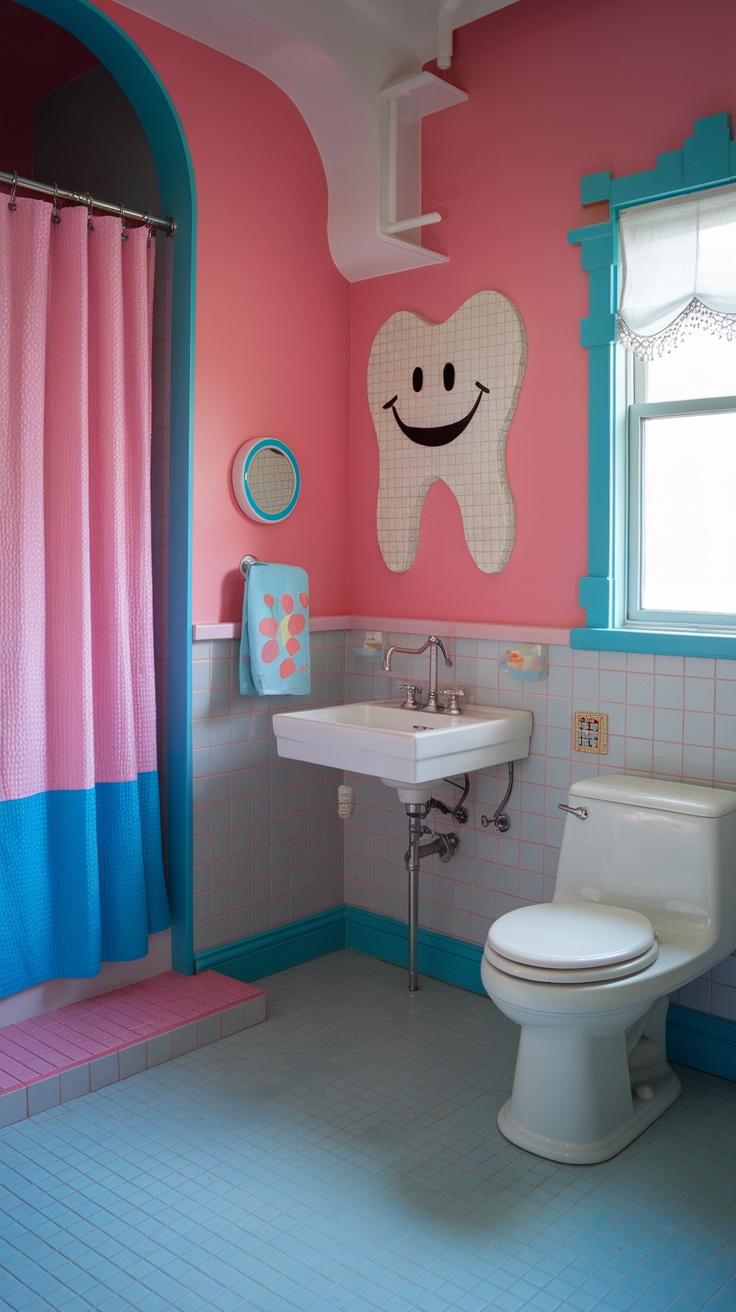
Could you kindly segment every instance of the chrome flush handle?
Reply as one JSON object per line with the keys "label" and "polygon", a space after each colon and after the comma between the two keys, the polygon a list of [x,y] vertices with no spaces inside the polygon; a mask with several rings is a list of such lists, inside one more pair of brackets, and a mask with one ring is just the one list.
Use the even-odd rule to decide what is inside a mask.
{"label": "chrome flush handle", "polygon": [[574,807],[560,803],[557,808],[572,815],[581,820],[586,820],[588,817],[588,809],[582,806]]}

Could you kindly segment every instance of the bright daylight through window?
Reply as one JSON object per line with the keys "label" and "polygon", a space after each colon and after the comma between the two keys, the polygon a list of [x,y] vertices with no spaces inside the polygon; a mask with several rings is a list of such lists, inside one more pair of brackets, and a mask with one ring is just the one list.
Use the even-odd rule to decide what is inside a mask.
{"label": "bright daylight through window", "polygon": [[736,520],[731,509],[736,481],[736,189],[730,188],[623,211],[618,220],[623,272],[618,338],[632,359],[628,370],[627,535],[626,623],[711,629],[736,625]]}
{"label": "bright daylight through window", "polygon": [[715,627],[736,625],[736,361],[736,336],[719,338],[697,328],[676,346],[651,360],[635,361],[629,375],[633,403],[629,410],[628,439],[629,520],[628,544],[627,617],[629,623]]}

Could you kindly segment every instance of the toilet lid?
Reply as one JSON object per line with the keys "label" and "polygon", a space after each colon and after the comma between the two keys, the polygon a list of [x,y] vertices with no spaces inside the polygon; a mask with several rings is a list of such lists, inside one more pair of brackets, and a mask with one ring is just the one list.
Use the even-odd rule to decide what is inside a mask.
{"label": "toilet lid", "polygon": [[646,916],[628,909],[596,904],[553,903],[522,907],[502,916],[491,926],[488,937],[489,947],[506,959],[547,969],[593,969],[634,959],[651,949],[654,942],[654,931]]}

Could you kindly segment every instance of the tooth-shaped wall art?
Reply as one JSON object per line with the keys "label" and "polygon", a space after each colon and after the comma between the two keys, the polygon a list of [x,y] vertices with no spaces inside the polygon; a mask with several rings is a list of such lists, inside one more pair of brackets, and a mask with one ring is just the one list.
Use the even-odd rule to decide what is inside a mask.
{"label": "tooth-shaped wall art", "polygon": [[369,401],[379,445],[380,471],[377,518],[379,545],[388,568],[397,573],[408,569],[416,557],[422,508],[430,485],[441,478],[453,492],[461,509],[467,546],[478,567],[487,574],[501,571],[508,561],[515,539],[514,505],[507,479],[505,456],[506,437],[518,399],[526,361],[526,337],[521,317],[512,303],[498,292],[484,291],[473,296],[447,321],[436,325],[407,310],[396,313],[381,327],[373,343],[368,370]]}

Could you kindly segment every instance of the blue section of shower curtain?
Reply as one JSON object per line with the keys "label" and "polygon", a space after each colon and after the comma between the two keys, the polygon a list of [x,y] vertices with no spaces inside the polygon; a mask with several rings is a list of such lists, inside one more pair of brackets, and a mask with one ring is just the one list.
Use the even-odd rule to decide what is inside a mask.
{"label": "blue section of shower curtain", "polygon": [[90,790],[60,790],[0,803],[0,998],[54,978],[94,977],[104,961],[127,961],[147,955],[149,934],[168,928],[170,921],[163,869],[157,771],[130,782],[98,784]]}

